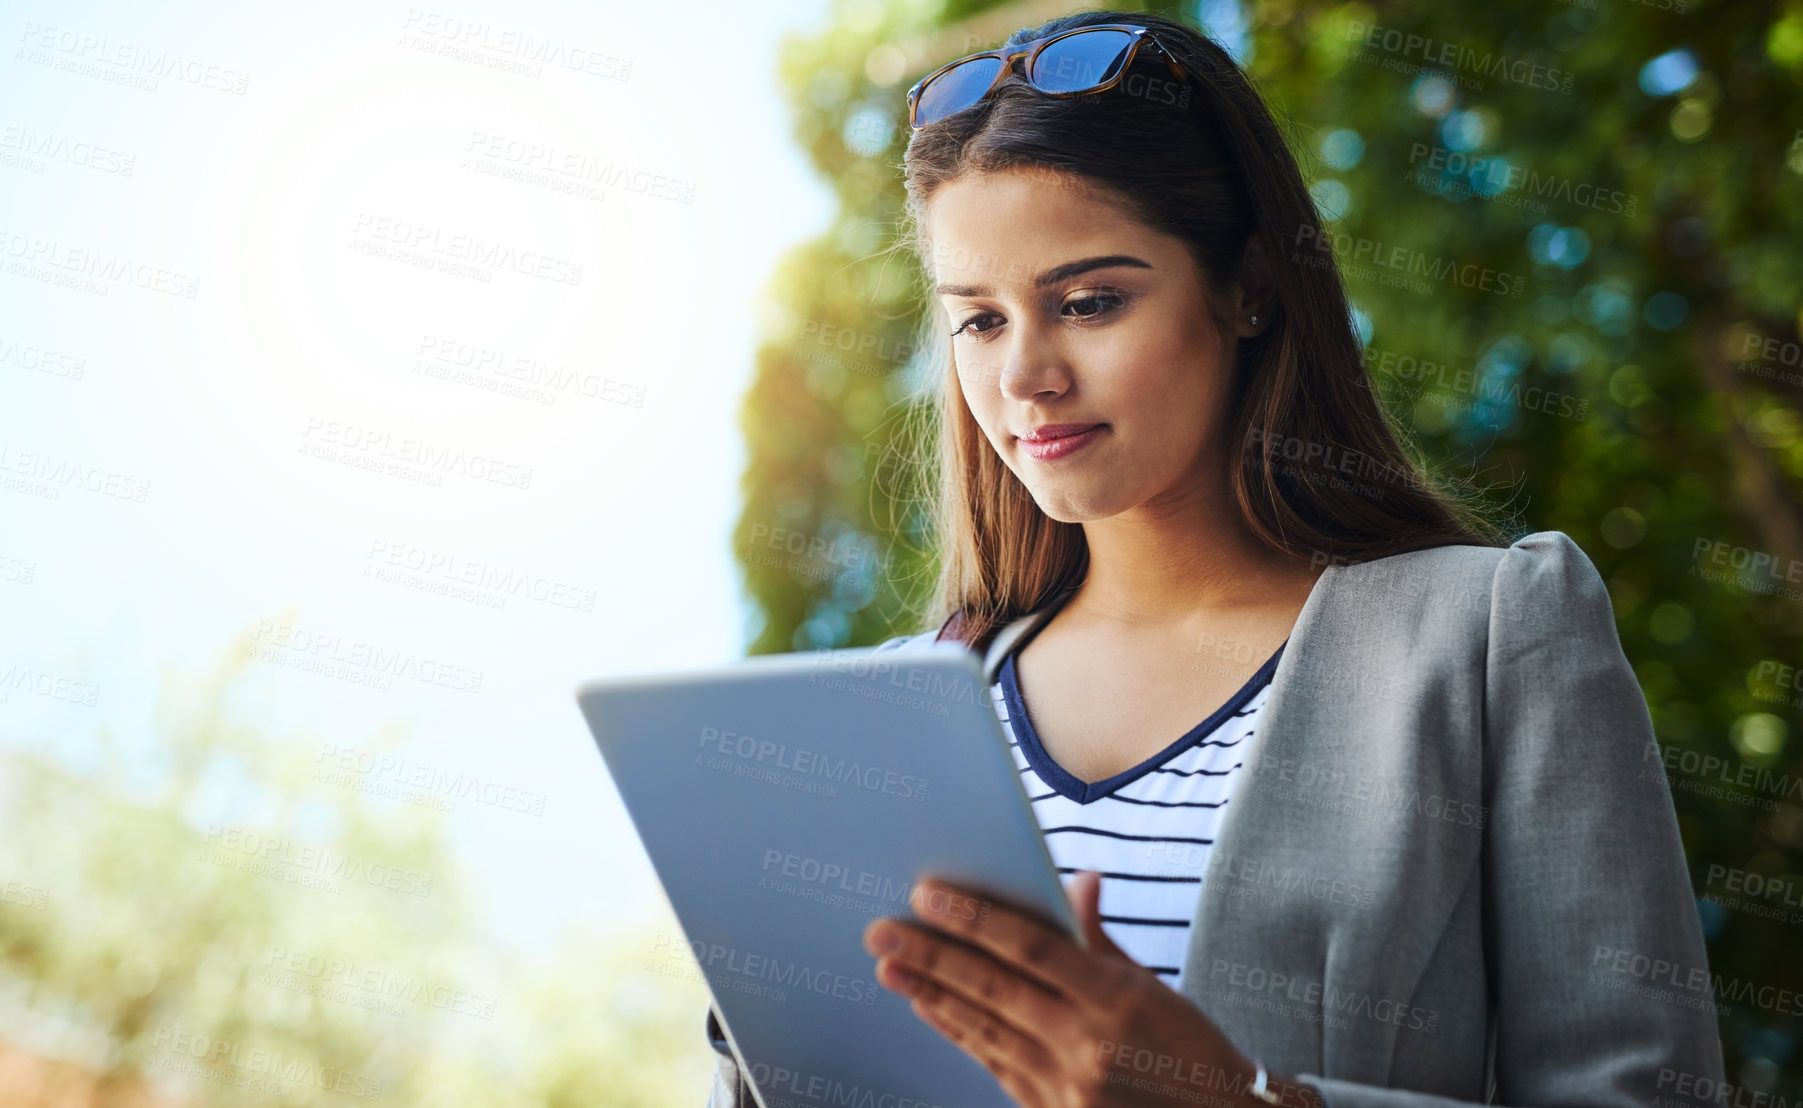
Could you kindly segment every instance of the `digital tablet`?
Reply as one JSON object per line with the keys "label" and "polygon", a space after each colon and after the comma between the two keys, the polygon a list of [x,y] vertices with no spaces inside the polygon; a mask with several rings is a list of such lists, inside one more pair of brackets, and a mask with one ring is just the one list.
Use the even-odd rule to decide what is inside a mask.
{"label": "digital tablet", "polygon": [[593,681],[578,691],[578,703],[685,935],[660,937],[653,966],[673,975],[700,970],[728,1040],[764,1108],[812,1108],[867,1103],[949,1108],[1013,1108],[1013,1101],[984,1067],[914,1015],[908,999],[879,985],[861,935],[873,917],[917,918],[908,899],[914,883],[929,875],[982,890],[991,901],[1029,911],[1083,943],[989,696],[979,656],[956,643],[933,643],[905,652],[867,648],[759,656],[723,669]]}

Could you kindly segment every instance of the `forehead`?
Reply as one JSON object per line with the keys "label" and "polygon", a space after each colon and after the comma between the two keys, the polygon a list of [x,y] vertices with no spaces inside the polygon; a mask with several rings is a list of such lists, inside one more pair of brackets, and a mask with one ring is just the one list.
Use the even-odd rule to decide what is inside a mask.
{"label": "forehead", "polygon": [[926,206],[923,220],[930,248],[926,262],[934,283],[1018,291],[1030,290],[1039,275],[1078,258],[1124,253],[1147,257],[1160,252],[1158,233],[1127,215],[1117,200],[1071,174],[1041,169],[1013,169],[989,173],[967,174],[938,189]]}

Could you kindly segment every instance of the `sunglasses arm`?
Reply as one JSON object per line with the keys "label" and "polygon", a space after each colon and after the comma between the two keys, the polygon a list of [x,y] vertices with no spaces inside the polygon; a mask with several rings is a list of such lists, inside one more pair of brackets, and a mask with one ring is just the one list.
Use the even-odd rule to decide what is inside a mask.
{"label": "sunglasses arm", "polygon": [[1164,60],[1174,76],[1179,82],[1188,85],[1189,81],[1184,71],[1179,65],[1170,51],[1159,41],[1155,35],[1148,31],[1145,36],[1157,50],[1160,57]]}

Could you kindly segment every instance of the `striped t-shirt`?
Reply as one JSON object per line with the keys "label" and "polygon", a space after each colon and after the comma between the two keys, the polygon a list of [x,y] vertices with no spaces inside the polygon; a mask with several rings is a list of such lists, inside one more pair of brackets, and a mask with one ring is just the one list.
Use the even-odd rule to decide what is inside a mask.
{"label": "striped t-shirt", "polygon": [[1171,744],[1138,765],[1102,781],[1085,783],[1060,768],[1044,749],[1030,722],[1015,672],[1015,647],[1005,658],[990,692],[1055,867],[1067,884],[1079,868],[1103,873],[1098,908],[1104,932],[1136,962],[1156,972],[1170,987],[1179,991],[1191,920],[1196,909],[1212,843],[1242,767],[1283,645],[1223,705]]}

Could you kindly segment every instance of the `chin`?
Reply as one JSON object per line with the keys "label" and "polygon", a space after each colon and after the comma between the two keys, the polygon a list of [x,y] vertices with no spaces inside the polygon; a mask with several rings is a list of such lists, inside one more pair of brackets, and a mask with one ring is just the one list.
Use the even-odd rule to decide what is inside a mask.
{"label": "chin", "polygon": [[1079,524],[1109,518],[1124,509],[1111,498],[1105,499],[1096,498],[1068,490],[1057,490],[1028,487],[1036,504],[1049,518],[1062,523]]}

